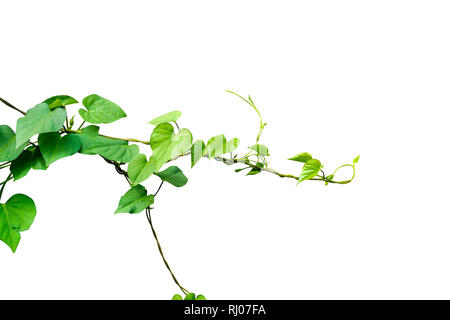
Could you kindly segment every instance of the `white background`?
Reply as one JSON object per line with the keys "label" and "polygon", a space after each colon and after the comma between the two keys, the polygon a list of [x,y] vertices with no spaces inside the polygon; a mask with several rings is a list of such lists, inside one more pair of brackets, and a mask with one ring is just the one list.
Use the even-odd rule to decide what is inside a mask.
{"label": "white background", "polygon": [[[322,161],[327,172],[361,154],[356,180],[348,185],[328,185],[308,181],[296,187],[295,182],[265,173],[248,177],[218,162],[204,159],[191,171],[188,157],[177,161],[190,180],[181,190],[165,184],[155,203],[154,222],[169,261],[183,286],[210,299],[337,299],[450,298],[450,219],[448,205],[448,132],[450,69],[450,3],[446,1],[33,1],[0,1],[0,96],[25,110],[55,94],[68,94],[80,99],[94,92],[121,105],[129,117],[102,127],[103,134],[148,139],[153,128],[145,122],[174,108],[184,112],[179,124],[192,130],[195,139],[221,134],[241,138],[240,154],[253,144],[258,128],[258,117],[246,104],[224,91],[228,90],[251,95],[268,124],[260,140],[270,148],[272,168],[298,175],[301,166],[285,159],[299,152],[309,152]],[[7,185],[3,201],[18,191],[34,198],[39,212],[31,229],[25,233],[15,255],[5,244],[0,245],[0,298],[168,299],[178,292],[160,258],[144,215],[113,214],[121,195],[127,190],[126,182],[98,157],[79,155],[53,163],[48,171],[32,171],[26,178]],[[0,123],[14,126],[19,114],[2,106]],[[153,177],[145,185],[154,193],[158,179]],[[70,114],[76,113],[79,106],[70,106]],[[140,150],[149,154],[149,147]]]}

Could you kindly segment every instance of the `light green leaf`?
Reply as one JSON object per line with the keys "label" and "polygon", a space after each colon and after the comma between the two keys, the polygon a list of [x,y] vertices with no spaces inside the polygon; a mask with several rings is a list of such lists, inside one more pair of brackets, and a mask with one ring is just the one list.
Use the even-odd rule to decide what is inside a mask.
{"label": "light green leaf", "polygon": [[151,135],[150,144],[153,152],[153,156],[156,164],[155,171],[157,171],[168,161],[175,158],[189,150],[192,144],[192,133],[187,129],[183,128],[179,130],[178,134],[174,134],[174,129],[172,125],[168,123],[161,123],[155,127]]}
{"label": "light green leaf", "polygon": [[357,164],[359,160],[360,156],[359,154],[353,161],[353,164]]}
{"label": "light green leaf", "polygon": [[161,116],[154,118],[148,123],[156,126],[162,123],[173,122],[174,122],[180,118],[182,114],[180,111],[172,111]]}
{"label": "light green leaf", "polygon": [[185,300],[195,300],[195,294],[193,293],[188,293],[184,299]]}
{"label": "light green leaf", "polygon": [[205,296],[200,294],[201,295],[197,295],[196,300],[207,300]]}
{"label": "light green leaf", "polygon": [[98,124],[103,123],[111,123],[123,117],[126,117],[126,113],[116,104],[111,101],[99,96],[94,94],[88,96],[83,99],[83,105],[86,107],[87,111],[83,109],[79,109],[79,113],[84,120],[90,123]]}
{"label": "light green leaf", "polygon": [[36,213],[36,208],[32,199],[23,194],[15,194],[4,204],[0,204],[0,239],[10,247],[13,252],[15,252],[20,241],[21,237],[19,232],[28,230],[33,223]]}
{"label": "light green leaf", "polygon": [[198,140],[192,145],[191,150],[191,168],[200,160],[203,154],[205,148],[205,144],[202,140]]}
{"label": "light green leaf", "polygon": [[76,153],[80,150],[81,144],[81,140],[77,135],[73,134],[68,134],[63,137],[57,132],[53,132],[51,133],[44,133],[40,134],[38,138],[38,142],[40,149],[42,155],[46,163],[47,167],[52,163],[58,160],[72,155]]}
{"label": "light green leaf", "polygon": [[139,213],[144,210],[154,202],[154,195],[147,195],[147,189],[141,185],[138,185],[133,187],[122,196],[115,214],[120,213]]}
{"label": "light green leaf", "polygon": [[234,138],[230,140],[229,140],[226,145],[226,152],[224,153],[229,153],[237,149],[240,143],[240,140],[238,138]]}
{"label": "light green leaf", "polygon": [[260,144],[257,144],[250,147],[248,148],[255,151],[259,154],[263,156],[269,156],[269,152],[268,148],[264,145]]}
{"label": "light green leaf", "polygon": [[188,180],[187,178],[179,168],[175,166],[171,166],[166,169],[166,170],[156,173],[162,180],[167,182],[177,187],[181,187],[185,185],[186,184]]}
{"label": "light green leaf", "polygon": [[0,162],[7,161],[11,161],[15,159],[20,155],[27,143],[27,141],[17,146],[16,139],[16,135],[10,127],[6,125],[0,125]]}
{"label": "light green leaf", "polygon": [[130,162],[128,166],[128,176],[133,186],[135,186],[149,178],[153,173],[155,169],[155,162],[153,157],[150,157],[149,162],[144,154],[139,154],[133,158]]}
{"label": "light green leaf", "polygon": [[182,296],[178,294],[175,294],[172,298],[172,300],[183,300]]}
{"label": "light green leaf", "polygon": [[300,175],[298,181],[297,185],[298,184],[303,181],[308,180],[315,177],[319,172],[321,170],[322,166],[320,161],[316,159],[310,159],[304,164],[303,169]]}
{"label": "light green leaf", "polygon": [[50,110],[47,104],[39,104],[28,110],[24,117],[17,119],[16,146],[20,146],[28,141],[33,136],[36,134],[58,131],[63,125],[67,114],[65,108],[57,108],[53,110]]}
{"label": "light green leaf", "polygon": [[308,153],[302,153],[295,155],[295,156],[288,159],[289,160],[300,162],[306,163],[307,161],[312,159],[312,156]]}
{"label": "light green leaf", "polygon": [[10,170],[13,176],[15,181],[27,175],[27,173],[31,170],[33,161],[33,155],[31,151],[29,150],[24,150],[19,156],[19,157],[12,161],[10,168]]}
{"label": "light green leaf", "polygon": [[212,157],[217,157],[227,152],[227,143],[226,139],[224,135],[218,135],[208,140],[208,142],[203,153],[203,155],[207,155],[209,159],[214,158]]}
{"label": "light green leaf", "polygon": [[125,163],[130,162],[139,152],[139,147],[136,145],[128,145],[128,141],[117,140],[99,136],[99,127],[92,125],[87,127],[83,128],[82,133],[78,135],[82,143],[80,153],[91,155],[98,154],[110,160]]}
{"label": "light green leaf", "polygon": [[78,101],[72,97],[65,95],[59,95],[46,99],[43,103],[47,103],[51,111],[52,110],[59,107],[63,107],[71,104],[75,104],[79,102]]}

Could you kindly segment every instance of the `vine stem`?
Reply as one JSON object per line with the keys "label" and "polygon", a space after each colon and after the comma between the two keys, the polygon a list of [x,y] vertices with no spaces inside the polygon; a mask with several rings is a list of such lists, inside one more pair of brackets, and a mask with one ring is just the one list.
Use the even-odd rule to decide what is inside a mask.
{"label": "vine stem", "polygon": [[24,115],[26,115],[26,112],[25,112],[14,106],[12,104],[0,97],[0,101],[6,105],[7,106],[19,112]]}
{"label": "vine stem", "polygon": [[12,177],[12,173],[10,173],[7,178],[6,180],[1,183],[0,183],[2,186],[0,190],[0,201],[1,199],[1,198],[3,194],[3,192],[7,183],[7,182],[11,180],[13,176]]}

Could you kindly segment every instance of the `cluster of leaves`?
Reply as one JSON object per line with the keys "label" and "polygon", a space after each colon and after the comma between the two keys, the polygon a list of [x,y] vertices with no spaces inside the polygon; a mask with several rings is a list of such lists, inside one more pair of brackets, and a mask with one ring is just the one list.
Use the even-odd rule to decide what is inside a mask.
{"label": "cluster of leaves", "polygon": [[[243,164],[236,172],[248,170],[247,175],[255,175],[265,171],[284,177],[292,178],[300,182],[307,180],[319,180],[328,183],[348,183],[352,181],[359,156],[350,164],[346,164],[336,169],[333,174],[325,175],[321,162],[307,153],[300,153],[288,160],[304,163],[300,176],[282,174],[268,167],[269,148],[259,142],[262,132],[266,125],[263,121],[260,113],[250,96],[246,99],[236,93],[231,92],[249,104],[257,112],[260,122],[255,144],[249,147],[249,152],[239,158],[235,152],[241,142],[238,138],[226,139],[224,135],[217,135],[205,141],[200,139],[193,142],[192,132],[185,128],[180,128],[177,122],[181,115],[181,111],[173,111],[148,121],[154,127],[148,139],[144,140],[115,138],[101,134],[99,124],[109,124],[127,116],[126,113],[115,103],[98,95],[92,94],[82,100],[83,107],[77,111],[83,122],[74,130],[75,115],[71,116],[69,121],[68,110],[79,101],[67,95],[54,96],[24,112],[12,107],[25,115],[17,120],[16,133],[7,125],[0,125],[0,169],[10,168],[7,178],[0,185],[0,202],[6,184],[12,180],[16,181],[24,177],[32,170],[45,170],[56,161],[78,153],[86,155],[98,155],[115,166],[117,172],[124,175],[130,187],[120,199],[115,213],[139,213],[145,210],[149,211],[154,203],[156,194],[150,194],[142,184],[153,175],[159,176],[161,183],[168,183],[176,187],[183,187],[189,181],[181,169],[175,166],[164,166],[180,157],[190,155],[192,168],[204,157],[221,161],[228,165]],[[0,203],[0,239],[15,252],[20,240],[20,232],[28,230],[32,224],[36,215],[36,208],[32,199],[24,194],[15,194],[4,203]],[[343,181],[333,180],[338,169],[348,166],[353,167],[353,175],[351,179]],[[203,300],[204,296],[196,296],[180,286],[186,295],[185,300]],[[152,153],[148,155],[141,153],[138,144],[150,145]],[[174,295],[175,301],[182,298],[178,295]]]}
{"label": "cluster of leaves", "polygon": [[207,300],[205,296],[200,294],[196,296],[194,293],[189,293],[187,294],[186,294],[184,299],[183,298],[181,295],[177,294],[175,294],[172,298],[172,300],[202,300]]}

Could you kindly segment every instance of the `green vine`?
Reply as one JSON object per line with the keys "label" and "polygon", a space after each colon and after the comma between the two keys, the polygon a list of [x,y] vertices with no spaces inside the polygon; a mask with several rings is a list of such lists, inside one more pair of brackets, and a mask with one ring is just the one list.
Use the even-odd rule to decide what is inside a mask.
{"label": "green vine", "polygon": [[[226,165],[241,165],[235,172],[247,171],[247,175],[254,175],[265,172],[296,180],[297,184],[307,180],[320,181],[326,184],[348,184],[355,178],[355,166],[359,159],[358,155],[352,163],[339,166],[332,174],[325,174],[322,163],[307,153],[299,153],[288,160],[304,163],[298,176],[279,172],[268,166],[269,148],[259,142],[266,124],[250,95],[247,99],[232,91],[227,91],[243,100],[255,110],[259,118],[259,128],[255,144],[249,147],[244,155],[239,156],[236,151],[240,143],[238,138],[227,140],[224,135],[218,135],[209,139],[206,143],[202,140],[193,141],[191,132],[185,128],[180,128],[177,122],[181,115],[181,111],[173,111],[153,119],[148,123],[154,126],[149,139],[119,138],[101,134],[98,124],[108,124],[127,116],[118,104],[94,94],[86,97],[81,101],[84,107],[77,110],[82,122],[75,130],[76,115],[68,116],[68,111],[73,104],[78,104],[77,100],[69,96],[63,95],[51,97],[25,112],[0,97],[1,103],[23,115],[17,121],[15,133],[8,125],[0,125],[0,170],[10,168],[7,177],[0,184],[0,239],[15,253],[21,238],[20,232],[30,229],[36,215],[36,206],[31,198],[23,194],[14,194],[6,202],[1,203],[7,182],[20,180],[32,170],[46,170],[53,162],[77,153],[100,156],[107,163],[113,166],[116,172],[123,176],[129,186],[129,190],[121,197],[115,213],[123,213],[136,214],[144,211],[157,245],[160,255],[174,282],[185,296],[184,300],[206,300],[203,295],[196,295],[183,287],[174,274],[164,254],[151,218],[151,211],[156,197],[165,182],[178,187],[184,186],[189,180],[178,167],[166,165],[180,158],[189,156],[192,168],[203,158],[214,159]],[[142,184],[152,175],[157,175],[161,180],[156,192],[150,195]],[[353,171],[351,178],[346,180],[334,180],[336,174],[340,168],[350,167]],[[150,156],[140,152],[138,144],[150,145],[152,152]],[[172,299],[177,300],[184,299],[177,293]],[[31,141],[36,135],[38,140]]]}

